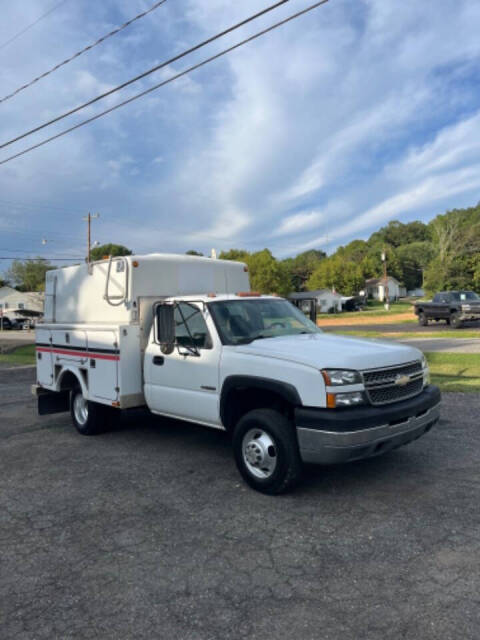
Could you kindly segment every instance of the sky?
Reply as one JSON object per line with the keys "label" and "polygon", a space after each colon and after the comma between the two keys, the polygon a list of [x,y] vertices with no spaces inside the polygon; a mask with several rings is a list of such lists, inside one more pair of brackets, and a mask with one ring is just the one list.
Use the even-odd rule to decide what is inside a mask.
{"label": "sky", "polygon": [[[92,241],[123,243],[138,253],[243,248],[254,251],[268,247],[279,259],[313,248],[333,251],[336,247],[367,236],[391,220],[427,220],[449,209],[474,205],[480,200],[480,3],[473,0],[401,0],[330,0],[327,4],[208,65],[99,120],[0,167],[0,257],[39,255],[56,258],[85,256],[87,211],[101,213],[92,224]],[[273,3],[260,0],[170,0],[117,35],[0,105],[0,139],[2,143],[122,82]],[[0,29],[0,98],[153,4],[154,0],[69,0],[5,47],[5,42],[56,4],[54,0],[26,0],[5,3]],[[304,0],[292,0],[272,13],[77,114],[0,151],[0,160],[115,104],[310,4]],[[3,259],[0,272],[10,263]]]}

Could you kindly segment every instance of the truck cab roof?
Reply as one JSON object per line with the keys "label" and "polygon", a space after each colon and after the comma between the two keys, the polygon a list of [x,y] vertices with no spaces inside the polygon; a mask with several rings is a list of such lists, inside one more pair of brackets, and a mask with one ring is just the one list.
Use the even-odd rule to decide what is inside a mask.
{"label": "truck cab roof", "polygon": [[241,301],[246,300],[252,300],[259,299],[263,300],[267,299],[278,300],[284,300],[284,298],[271,295],[264,295],[253,292],[239,292],[236,294],[220,294],[210,293],[198,295],[177,296],[173,296],[166,299],[166,302],[174,301],[197,302],[207,303],[216,301],[219,302],[237,300]]}

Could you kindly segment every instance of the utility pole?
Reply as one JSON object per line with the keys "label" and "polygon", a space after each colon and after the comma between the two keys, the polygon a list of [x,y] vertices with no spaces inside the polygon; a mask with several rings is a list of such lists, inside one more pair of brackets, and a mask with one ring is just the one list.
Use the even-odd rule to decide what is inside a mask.
{"label": "utility pole", "polygon": [[87,221],[87,261],[88,265],[90,263],[91,241],[91,220],[93,219],[97,219],[100,217],[100,213],[92,214],[89,212],[87,217],[84,217],[83,220]]}
{"label": "utility pole", "polygon": [[384,276],[383,274],[384,282],[384,305],[386,310],[389,310],[389,292],[388,288],[387,267],[387,259],[386,248],[384,247],[382,252],[381,257],[383,264],[383,268]]}

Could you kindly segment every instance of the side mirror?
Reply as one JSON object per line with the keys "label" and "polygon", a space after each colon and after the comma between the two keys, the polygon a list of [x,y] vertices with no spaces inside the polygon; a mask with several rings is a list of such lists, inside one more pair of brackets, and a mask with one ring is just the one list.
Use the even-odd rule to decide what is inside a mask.
{"label": "side mirror", "polygon": [[161,346],[162,353],[169,354],[173,352],[175,345],[175,333],[174,310],[175,308],[173,304],[159,304],[156,311],[157,317],[157,323],[158,341]]}

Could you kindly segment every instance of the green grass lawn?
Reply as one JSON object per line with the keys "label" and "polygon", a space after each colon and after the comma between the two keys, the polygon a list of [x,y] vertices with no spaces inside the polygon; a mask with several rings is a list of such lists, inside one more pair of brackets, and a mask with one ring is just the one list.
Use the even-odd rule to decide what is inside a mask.
{"label": "green grass lawn", "polygon": [[36,360],[35,355],[35,345],[31,344],[19,347],[10,353],[6,354],[0,354],[0,363],[15,365],[31,365],[35,364]]}
{"label": "green grass lawn", "polygon": [[434,353],[425,353],[430,369],[432,383],[438,385],[442,391],[480,392],[480,354]]}
{"label": "green grass lawn", "polygon": [[413,309],[412,303],[408,302],[395,302],[390,304],[390,308],[387,312],[384,307],[384,303],[376,301],[369,301],[365,310],[358,312],[351,312],[357,317],[366,317],[385,316],[402,313],[411,313]]}

